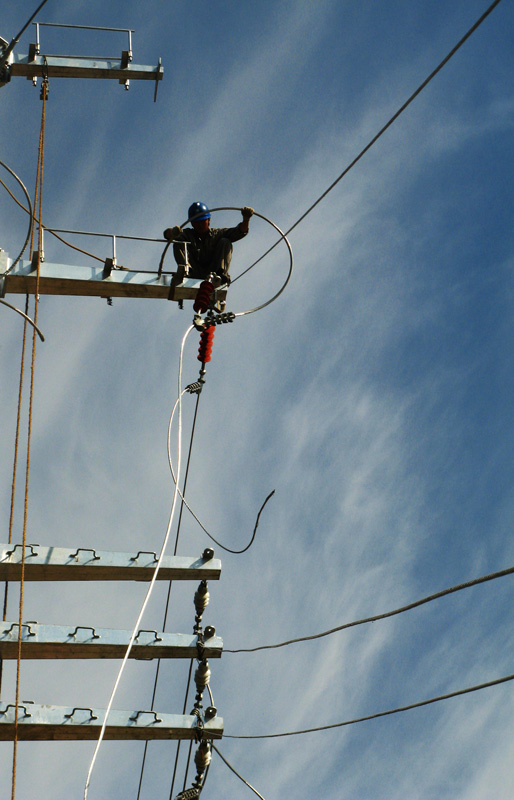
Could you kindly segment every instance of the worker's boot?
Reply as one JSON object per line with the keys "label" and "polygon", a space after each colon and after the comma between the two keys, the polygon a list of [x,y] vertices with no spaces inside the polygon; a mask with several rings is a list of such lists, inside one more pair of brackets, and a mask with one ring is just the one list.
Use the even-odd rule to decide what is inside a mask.
{"label": "worker's boot", "polygon": [[185,277],[186,271],[185,265],[177,265],[177,270],[173,275],[170,284],[170,291],[169,295],[171,299],[175,299],[174,296],[175,288],[183,283]]}

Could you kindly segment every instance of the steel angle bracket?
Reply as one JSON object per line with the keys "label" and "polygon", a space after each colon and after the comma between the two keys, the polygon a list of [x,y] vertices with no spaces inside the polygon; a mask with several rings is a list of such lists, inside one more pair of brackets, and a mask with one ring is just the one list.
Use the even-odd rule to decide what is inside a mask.
{"label": "steel angle bracket", "polygon": [[[83,707],[65,707],[24,702],[18,706],[17,723],[17,738],[24,741],[75,740],[97,740],[105,718],[105,709],[98,709]],[[194,740],[198,733],[198,718],[193,715],[178,715],[145,710],[123,711],[112,710],[109,714],[104,736],[105,740]],[[15,733],[15,721],[16,709],[14,703],[0,703],[0,741],[13,741]],[[202,736],[206,739],[220,739],[223,734],[223,719],[217,716],[205,721],[202,727]]]}
{"label": "steel angle bracket", "polygon": [[128,80],[163,80],[163,68],[161,64],[154,66],[139,65],[131,63],[124,63],[123,59],[111,59],[77,58],[53,55],[54,56],[36,55],[31,59],[31,55],[13,54],[9,66],[10,77],[22,76],[31,79],[38,77],[61,78],[79,78],[114,79],[124,84]]}
{"label": "steel angle bracket", "polygon": [[[87,626],[69,626],[48,625],[32,622],[21,625],[21,658],[37,660],[56,659],[123,659],[130,641],[131,632],[126,630],[106,629]],[[150,660],[156,658],[182,658],[197,659],[199,636],[192,634],[168,633],[140,629],[135,639],[130,654],[131,659]],[[19,642],[19,623],[6,621],[0,623],[0,660],[17,659]],[[202,653],[204,658],[221,658],[223,643],[221,638],[213,635],[205,639],[206,629],[202,643]]]}
{"label": "steel angle bracket", "polygon": [[[128,297],[184,300],[195,299],[202,280],[196,279],[185,279],[182,284],[176,287],[170,299],[171,275],[159,275],[155,272],[132,271],[116,268],[112,265],[102,264],[97,267],[60,264],[43,261],[40,266],[39,295],[93,296],[102,297]],[[21,294],[34,294],[36,289],[37,269],[31,260],[20,260],[14,267],[2,275],[4,293]],[[226,290],[219,290],[219,300],[225,300]]]}
{"label": "steel angle bracket", "polygon": [[[144,551],[132,552],[104,551],[84,547],[74,548],[51,547],[28,543],[25,547],[25,557],[24,580],[29,581],[124,580],[151,581],[158,558],[155,552]],[[163,556],[157,580],[219,580],[221,572],[221,560],[213,558],[213,550],[207,547],[199,557]],[[0,581],[17,581],[21,580],[22,544],[10,545],[3,542],[0,546]]]}

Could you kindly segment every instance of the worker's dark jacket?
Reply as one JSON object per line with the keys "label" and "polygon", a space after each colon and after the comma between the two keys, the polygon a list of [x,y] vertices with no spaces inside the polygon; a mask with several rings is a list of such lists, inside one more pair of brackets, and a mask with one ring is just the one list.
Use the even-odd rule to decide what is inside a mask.
{"label": "worker's dark jacket", "polygon": [[[219,274],[228,274],[232,251],[232,243],[244,238],[247,234],[238,226],[231,228],[209,229],[206,235],[202,237],[191,228],[185,228],[176,240],[187,242],[187,259],[190,266],[189,276],[193,278],[205,278],[211,272]],[[174,244],[174,256],[177,264],[186,264],[186,248],[178,244]]]}

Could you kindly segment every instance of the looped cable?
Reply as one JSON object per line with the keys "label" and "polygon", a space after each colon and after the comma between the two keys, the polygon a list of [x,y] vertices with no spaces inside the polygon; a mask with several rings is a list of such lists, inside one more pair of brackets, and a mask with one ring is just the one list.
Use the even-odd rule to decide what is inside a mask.
{"label": "looped cable", "polygon": [[35,330],[43,343],[45,340],[41,331],[30,317],[19,309],[13,305],[2,299],[0,299],[0,303],[8,307],[16,312],[24,318]]}
{"label": "looped cable", "polygon": [[[254,211],[254,216],[258,217],[270,225],[280,234],[281,238],[287,246],[289,255],[289,269],[285,280],[279,291],[268,300],[260,305],[248,310],[234,313],[236,317],[243,316],[253,313],[262,309],[274,302],[283,292],[288,284],[292,274],[294,263],[292,248],[286,235],[277,225],[264,215]],[[238,211],[242,210],[238,207],[219,207],[210,209],[211,213],[227,210]],[[232,279],[232,284],[236,282],[242,275]],[[184,227],[191,220],[189,219],[180,227]]]}
{"label": "looped cable", "polygon": [[[22,249],[17,257],[3,275],[6,275],[10,273],[21,259],[29,241],[31,234],[33,214],[33,209],[31,199],[25,186],[17,174],[1,160],[0,165],[12,175],[22,189],[25,195],[29,209],[29,225],[27,235]],[[4,187],[14,199],[18,202],[3,181],[0,181]]]}

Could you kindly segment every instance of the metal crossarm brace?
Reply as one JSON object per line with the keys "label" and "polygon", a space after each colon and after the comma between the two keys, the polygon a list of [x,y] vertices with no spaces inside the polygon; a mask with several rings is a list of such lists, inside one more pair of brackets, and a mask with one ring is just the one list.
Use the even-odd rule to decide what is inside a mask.
{"label": "metal crossarm brace", "polygon": [[65,56],[54,56],[34,55],[31,59],[32,53],[25,55],[13,53],[9,67],[10,77],[20,76],[28,79],[45,77],[52,78],[110,78],[124,83],[128,80],[135,81],[159,81],[163,79],[164,70],[160,63],[153,67],[127,62],[127,58],[76,58]]}
{"label": "metal crossarm brace", "polygon": [[[96,740],[105,718],[105,709],[61,707],[35,704],[24,702],[18,706],[17,735],[18,740]],[[197,715],[177,715],[144,710],[118,711],[112,710],[109,715],[104,737],[107,740],[175,740],[179,739],[194,740],[199,732]],[[14,740],[15,718],[15,704],[0,703],[0,741],[10,741]],[[223,734],[223,719],[216,716],[205,721],[201,727],[202,737],[206,739],[220,739]]]}
{"label": "metal crossarm brace", "polygon": [[[29,581],[125,580],[150,581],[158,559],[157,553],[144,551],[134,552],[101,551],[88,548],[63,548],[43,546],[32,544],[25,546],[25,565],[24,580]],[[164,556],[158,575],[158,580],[219,580],[221,572],[221,560],[213,558],[213,551],[207,548],[200,557]],[[22,545],[5,544],[0,544],[0,581],[17,581],[21,580]]]}
{"label": "metal crossarm brace", "polygon": [[[137,272],[118,269],[105,270],[105,265],[93,266],[80,266],[50,263],[45,261],[40,264],[39,294],[81,296],[155,298],[181,300],[195,299],[202,280],[184,279],[183,283],[175,288],[170,299],[171,275],[157,275],[157,272]],[[12,271],[0,275],[0,297],[4,297],[6,293],[23,294],[35,294],[37,270],[33,261],[21,260]],[[218,298],[223,301],[226,297],[226,290],[218,290]]]}
{"label": "metal crossarm brace", "polygon": [[[97,628],[84,626],[61,626],[40,624],[32,622],[22,625],[21,644],[21,659],[63,659],[124,658],[131,635],[129,631]],[[197,657],[199,637],[191,634],[160,633],[156,631],[140,630],[130,651],[130,658],[135,659],[150,660],[154,658],[185,658],[192,659]],[[0,658],[5,660],[18,658],[19,624],[10,622],[0,622]],[[223,643],[221,638],[214,635],[202,641],[205,658],[221,658]]]}
{"label": "metal crossarm brace", "polygon": [[160,81],[163,77],[163,68],[160,63],[156,66],[138,65],[128,62],[127,58],[116,58],[110,59],[82,58],[52,55],[45,56],[29,53],[28,55],[12,54],[12,59],[9,65],[9,72],[11,77],[21,76],[30,79],[38,77],[61,78],[115,79],[123,83],[127,80],[147,80]]}

